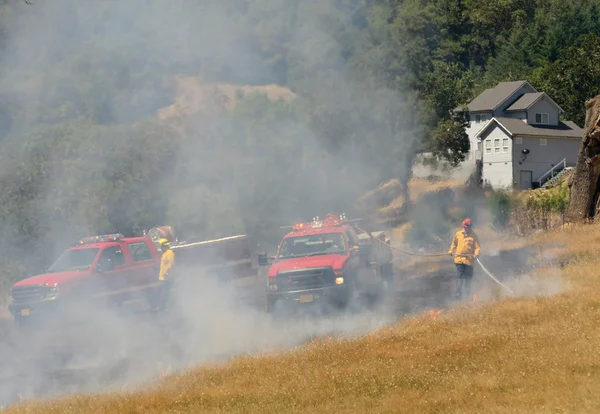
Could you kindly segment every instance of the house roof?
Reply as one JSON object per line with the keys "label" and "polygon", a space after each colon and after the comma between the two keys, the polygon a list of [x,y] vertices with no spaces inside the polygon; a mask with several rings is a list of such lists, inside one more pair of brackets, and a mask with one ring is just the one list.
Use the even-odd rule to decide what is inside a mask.
{"label": "house roof", "polygon": [[[512,82],[504,82],[497,84],[494,88],[487,89],[475,98],[466,106],[470,112],[492,111],[494,110],[503,103],[519,89],[525,85],[528,84],[527,81],[514,81]],[[459,107],[454,110],[458,112],[462,111],[462,107]]]}
{"label": "house roof", "polygon": [[535,136],[561,138],[568,138],[581,139],[583,136],[583,129],[579,127],[574,123],[570,121],[559,122],[559,126],[549,125],[531,125],[516,118],[509,118],[499,117],[497,118],[492,118],[477,134],[478,137],[491,127],[492,125],[497,124],[508,133],[511,137],[516,136]]}
{"label": "house roof", "polygon": [[547,98],[553,104],[558,108],[561,113],[564,113],[564,110],[549,96],[544,92],[538,92],[534,93],[527,93],[523,95],[516,101],[505,110],[507,112],[524,111],[532,107],[538,101],[543,98]]}
{"label": "house roof", "polygon": [[534,93],[527,93],[523,95],[516,101],[504,111],[522,111],[526,110],[532,106],[536,102],[542,98],[545,94],[544,92],[538,92]]}

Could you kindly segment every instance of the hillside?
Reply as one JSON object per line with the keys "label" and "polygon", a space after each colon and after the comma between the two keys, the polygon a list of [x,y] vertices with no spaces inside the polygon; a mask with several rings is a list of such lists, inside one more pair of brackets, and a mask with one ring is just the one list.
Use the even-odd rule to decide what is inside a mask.
{"label": "hillside", "polygon": [[207,114],[217,114],[233,110],[240,100],[249,94],[256,93],[264,94],[271,100],[275,101],[282,100],[290,103],[296,95],[287,88],[277,85],[269,85],[259,86],[218,83],[205,83],[195,77],[177,77],[168,81],[175,90],[174,102],[169,106],[158,110],[156,115],[159,120],[177,125],[183,119],[190,117],[196,117]]}
{"label": "hillside", "polygon": [[[7,413],[118,412],[142,413],[175,412],[291,412],[319,411],[354,412],[596,412],[600,407],[600,399],[595,391],[600,377],[597,356],[600,334],[596,327],[600,319],[600,284],[595,271],[600,263],[600,235],[596,225],[540,234],[526,243],[538,250],[538,269],[528,276],[511,281],[511,286],[522,293],[521,297],[485,303],[477,301],[451,309],[428,312],[357,339],[343,338],[324,338],[284,354],[241,357],[223,365],[199,368],[191,372],[166,377],[147,390],[121,394],[80,396],[47,403],[25,403],[9,409]],[[552,297],[541,293],[559,293]],[[485,286],[478,282],[479,292]]]}
{"label": "hillside", "polygon": [[[436,153],[445,163],[460,161],[466,152],[463,122],[449,112],[498,82],[523,79],[550,95],[565,111],[565,117],[582,124],[583,105],[599,84],[598,60],[600,47],[599,0],[568,1],[548,0],[490,2],[481,0],[401,1],[324,0],[319,2],[217,1],[181,2],[175,7],[157,0],[88,3],[60,0],[49,2],[0,2],[0,143],[0,251],[0,292],[25,274],[41,272],[64,246],[83,235],[119,232],[130,235],[167,223],[193,236],[209,238],[243,232],[272,243],[280,226],[328,211],[347,211],[363,193],[391,180],[407,182],[416,152]],[[379,220],[394,225],[407,223],[400,198],[381,206]],[[432,231],[427,230],[424,245],[439,243]],[[427,223],[433,212],[417,207],[426,213],[419,223]],[[464,205],[451,215],[452,220],[464,214]]]}
{"label": "hillside", "polygon": [[[476,287],[473,303],[412,318],[362,338],[334,338],[276,355],[253,356],[167,378],[147,389],[131,390],[123,383],[123,394],[81,396],[50,403],[29,403],[14,407],[8,412],[308,411],[499,411],[503,412],[590,411],[598,405],[596,394],[598,333],[597,226],[544,233],[562,223],[563,189],[521,193],[521,203],[533,205],[515,218],[517,234],[541,233],[529,239],[512,239],[488,204],[489,194],[469,192],[453,181],[410,180],[416,153],[427,152],[452,165],[466,157],[465,119],[450,111],[501,81],[526,80],[560,104],[566,118],[583,125],[584,102],[597,92],[600,78],[600,0],[540,0],[491,2],[482,0],[323,0],[316,2],[245,0],[88,2],[57,0],[49,2],[0,1],[0,213],[0,301],[16,280],[41,272],[69,244],[85,235],[116,233],[135,236],[156,225],[172,224],[180,237],[214,238],[243,232],[267,247],[280,239],[281,226],[331,211],[353,213],[381,227],[393,228],[396,246],[421,253],[445,251],[450,236],[464,216],[473,217],[492,261],[501,267],[506,256],[526,260],[520,249],[536,251],[538,269],[510,282],[523,296],[499,301],[502,293],[485,282]],[[177,350],[160,348],[170,335],[185,349],[202,350],[201,339],[218,337],[213,346],[219,353],[241,342],[223,328],[224,313],[248,316],[234,307],[217,308],[195,296],[189,317],[210,326],[189,337],[188,326],[140,327],[140,332],[117,323],[89,324],[107,342],[96,342],[85,335],[38,337],[30,341],[7,340],[11,352],[0,351],[2,373],[27,342],[50,360],[49,345],[67,349],[88,341],[105,354],[135,336],[133,343],[115,353],[138,361],[126,370],[139,374],[163,356],[187,363]],[[447,256],[432,260],[411,257],[398,259],[399,279],[424,287],[451,282],[452,265]],[[43,388],[66,390],[58,378],[47,382],[33,363],[27,368]],[[262,318],[250,316],[240,329],[254,341]],[[28,393],[7,374],[2,391]],[[532,298],[538,292],[562,293],[554,297]],[[212,352],[193,362],[215,361]],[[411,202],[400,194],[407,184]]]}

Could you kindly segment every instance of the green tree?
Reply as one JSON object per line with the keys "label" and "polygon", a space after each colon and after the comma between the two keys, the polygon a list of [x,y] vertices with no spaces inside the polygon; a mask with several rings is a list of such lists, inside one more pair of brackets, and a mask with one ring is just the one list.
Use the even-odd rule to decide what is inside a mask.
{"label": "green tree", "polygon": [[433,137],[431,145],[432,154],[439,159],[444,159],[450,162],[453,167],[464,161],[470,149],[469,138],[465,130],[469,123],[468,116],[462,113],[456,115],[451,119],[441,121],[437,126],[433,133]]}
{"label": "green tree", "polygon": [[565,111],[564,117],[583,127],[585,120],[585,101],[600,93],[600,35],[585,35],[578,39],[574,45],[565,50],[560,58],[555,62],[543,68],[537,70],[532,79],[535,85],[553,97]]}

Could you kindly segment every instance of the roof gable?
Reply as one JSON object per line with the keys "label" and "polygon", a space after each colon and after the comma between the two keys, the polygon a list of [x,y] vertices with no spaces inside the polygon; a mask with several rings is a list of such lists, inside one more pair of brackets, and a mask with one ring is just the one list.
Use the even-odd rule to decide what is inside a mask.
{"label": "roof gable", "polygon": [[500,126],[511,138],[515,136],[527,136],[580,139],[583,137],[583,130],[571,121],[559,122],[559,126],[531,125],[516,118],[493,117],[475,136],[479,139],[491,126],[496,125]]}
{"label": "roof gable", "polygon": [[478,138],[482,136],[488,131],[490,131],[493,127],[497,126],[505,132],[505,134],[512,138],[513,134],[511,131],[496,118],[493,118],[489,121],[477,132],[475,136]]}
{"label": "roof gable", "polygon": [[[487,89],[471,101],[466,107],[471,112],[494,111],[510,98],[519,90],[526,86],[536,91],[534,87],[530,85],[527,81],[515,81],[511,82],[503,82],[496,85],[495,87]],[[459,111],[460,107],[455,109]]]}
{"label": "roof gable", "polygon": [[548,95],[544,92],[537,92],[535,93],[527,93],[523,95],[516,101],[505,110],[505,112],[510,112],[525,111],[529,109],[542,99],[546,99],[559,110],[560,113],[564,113],[564,110]]}

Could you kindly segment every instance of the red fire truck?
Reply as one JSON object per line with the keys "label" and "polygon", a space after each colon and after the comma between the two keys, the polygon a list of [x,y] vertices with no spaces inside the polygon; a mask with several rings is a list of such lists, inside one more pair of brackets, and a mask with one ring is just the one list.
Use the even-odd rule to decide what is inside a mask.
{"label": "red fire truck", "polygon": [[45,273],[24,279],[15,284],[10,291],[9,310],[18,323],[38,316],[55,315],[60,309],[72,313],[83,306],[118,305],[128,300],[137,298],[148,299],[157,287],[161,254],[158,244],[160,237],[169,240],[176,255],[176,272],[187,277],[217,277],[226,280],[256,275],[251,263],[251,255],[247,237],[242,235],[213,240],[194,242],[179,242],[168,225],[151,229],[144,237],[125,237],[121,234],[109,234],[84,238],[61,254]]}
{"label": "red fire truck", "polygon": [[59,305],[67,305],[83,298],[105,298],[118,303],[124,300],[134,291],[153,287],[160,262],[160,254],[155,245],[149,237],[126,238],[121,234],[109,234],[84,238],[61,254],[57,260],[44,273],[20,281],[11,288],[10,295],[9,309],[17,322],[33,316],[50,313],[59,309]]}
{"label": "red fire truck", "polygon": [[[313,221],[294,225],[289,233],[284,236],[268,270],[266,293],[266,310],[271,313],[278,303],[297,304],[324,302],[339,308],[347,307],[352,298],[357,298],[365,285],[374,282],[388,284],[393,278],[392,252],[389,246],[390,240],[382,230],[374,233],[363,231],[354,226],[344,215],[328,214],[321,220],[317,217]],[[269,266],[266,252],[258,255],[258,265]]]}

